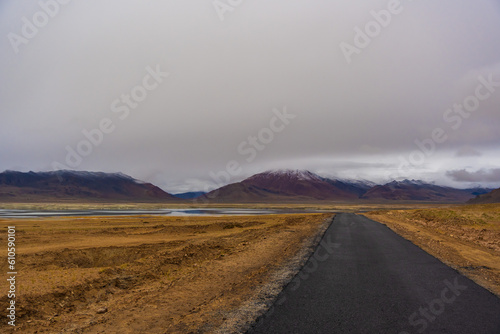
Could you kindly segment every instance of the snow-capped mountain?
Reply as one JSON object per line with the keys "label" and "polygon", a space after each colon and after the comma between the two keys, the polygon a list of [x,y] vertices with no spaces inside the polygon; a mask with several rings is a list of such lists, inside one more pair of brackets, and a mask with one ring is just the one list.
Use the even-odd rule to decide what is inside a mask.
{"label": "snow-capped mountain", "polygon": [[380,185],[376,183],[368,180],[361,179],[357,180],[353,179],[337,179],[340,181],[344,183],[348,184],[364,189],[369,189],[375,186]]}
{"label": "snow-capped mountain", "polygon": [[272,178],[276,177],[281,178],[286,178],[304,181],[318,181],[322,179],[321,177],[307,170],[291,169],[274,169],[276,170],[271,170],[252,176],[247,179],[251,179],[255,177],[264,177],[266,176]]}
{"label": "snow-capped mountain", "polygon": [[359,194],[362,190],[352,185],[342,183],[342,182],[325,178],[306,170],[272,170],[254,175],[240,182],[227,185],[213,191],[205,195],[205,198],[215,201],[246,201],[250,202],[263,201],[276,201],[331,200],[342,201],[355,200],[359,198]]}

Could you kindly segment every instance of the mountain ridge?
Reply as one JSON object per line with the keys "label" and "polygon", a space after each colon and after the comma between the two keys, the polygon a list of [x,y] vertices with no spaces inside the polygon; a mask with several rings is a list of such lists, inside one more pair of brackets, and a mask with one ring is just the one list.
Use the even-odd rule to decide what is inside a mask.
{"label": "mountain ridge", "polygon": [[270,170],[250,176],[242,181],[223,186],[204,195],[205,200],[217,202],[240,201],[256,202],[263,201],[325,200],[340,201],[416,201],[443,202],[464,202],[472,198],[479,193],[484,193],[490,190],[481,188],[465,189],[458,189],[425,182],[420,180],[406,179],[399,181],[395,180],[381,185],[368,181],[335,179],[324,177],[306,170],[288,170]]}
{"label": "mountain ridge", "polygon": [[222,202],[227,201],[242,201],[257,202],[262,200],[269,201],[330,200],[355,200],[358,196],[331,183],[331,180],[325,178],[306,170],[270,170],[250,176],[242,181],[223,186],[206,194],[202,197],[210,201]]}
{"label": "mountain ridge", "polygon": [[[370,189],[360,197],[363,199],[374,200],[381,200],[379,199],[390,200],[438,201],[451,202],[464,202],[475,196],[475,192],[480,191],[478,188],[470,189],[460,189],[432,184],[419,180],[413,180],[405,179],[401,181],[392,181],[382,185],[378,185]],[[489,190],[485,188],[483,192],[487,192]]]}
{"label": "mountain ridge", "polygon": [[477,195],[475,198],[471,199],[466,203],[471,204],[485,204],[496,203],[500,203],[500,188],[498,189],[492,190],[491,192]]}
{"label": "mountain ridge", "polygon": [[164,201],[175,200],[176,198],[153,184],[140,181],[122,173],[113,173],[78,171],[63,170],[46,172],[20,172],[8,170],[0,174],[0,201],[36,201],[69,200],[103,201],[107,200],[116,201]]}
{"label": "mountain ridge", "polygon": [[201,200],[208,202],[247,202],[251,203],[264,202],[298,202],[325,201],[348,202],[418,201],[463,203],[491,190],[482,188],[460,189],[433,184],[418,180],[396,180],[383,184],[378,184],[364,180],[345,180],[321,176],[307,170],[291,169],[276,169],[254,174],[241,181],[226,185],[206,193],[202,192],[190,192],[173,195],[150,183],[135,179],[123,173],[112,173],[64,170],[45,172],[20,172],[8,170],[0,174],[0,201],[98,200],[125,201],[178,201]]}

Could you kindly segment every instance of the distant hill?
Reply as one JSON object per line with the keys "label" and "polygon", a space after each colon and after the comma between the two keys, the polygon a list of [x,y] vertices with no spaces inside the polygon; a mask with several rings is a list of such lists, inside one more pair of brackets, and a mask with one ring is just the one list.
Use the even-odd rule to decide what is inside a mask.
{"label": "distant hill", "polygon": [[324,180],[339,189],[344,190],[348,192],[356,194],[358,198],[367,192],[367,191],[378,184],[372,182],[363,180],[341,180],[324,178]]}
{"label": "distant hill", "polygon": [[203,192],[199,191],[201,192],[189,192],[173,194],[173,196],[174,196],[180,199],[195,199],[207,193]]}
{"label": "distant hill", "polygon": [[382,185],[376,186],[367,191],[361,198],[371,200],[387,200],[422,201],[455,202],[464,202],[472,198],[477,194],[481,192],[487,192],[487,189],[459,189],[431,184],[416,180],[404,180],[402,181],[395,181]]}
{"label": "distant hill", "polygon": [[13,171],[6,171],[0,174],[0,202],[31,201],[53,201],[70,200],[93,201],[160,201],[177,200],[174,196],[151,184],[142,182],[120,173],[112,173],[69,171],[40,172],[30,172],[26,173]]}
{"label": "distant hill", "polygon": [[204,197],[210,201],[221,202],[255,202],[300,201],[323,200],[350,201],[359,199],[359,194],[364,192],[362,187],[335,180],[326,179],[308,171],[298,170],[273,170],[254,175],[240,182],[227,185],[206,194]]}
{"label": "distant hill", "polygon": [[500,203],[500,189],[496,189],[488,193],[479,195],[472,199],[468,201],[468,203],[473,204],[479,204],[496,203]]}

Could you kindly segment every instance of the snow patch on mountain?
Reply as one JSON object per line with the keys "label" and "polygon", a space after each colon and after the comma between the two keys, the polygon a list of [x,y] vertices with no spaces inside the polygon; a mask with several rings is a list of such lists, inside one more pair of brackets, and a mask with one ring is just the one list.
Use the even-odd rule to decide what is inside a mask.
{"label": "snow patch on mountain", "polygon": [[380,185],[376,183],[368,180],[362,179],[357,180],[355,179],[337,179],[337,180],[346,184],[352,185],[366,190],[374,187],[378,185]]}
{"label": "snow patch on mountain", "polygon": [[291,169],[276,169],[274,170],[270,170],[263,173],[257,174],[258,175],[264,176],[285,177],[295,179],[302,181],[320,181],[323,179],[318,175],[313,173],[307,170]]}

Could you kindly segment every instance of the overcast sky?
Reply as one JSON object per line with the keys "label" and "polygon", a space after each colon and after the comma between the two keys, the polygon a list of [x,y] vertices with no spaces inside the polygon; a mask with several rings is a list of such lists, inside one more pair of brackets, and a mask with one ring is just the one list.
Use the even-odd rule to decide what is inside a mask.
{"label": "overcast sky", "polygon": [[500,186],[500,0],[440,0],[398,1],[306,0],[199,1],[60,0],[24,1],[7,0],[0,2],[0,170],[45,171],[61,168],[124,173],[156,184],[171,193],[212,188],[218,183],[234,182],[259,171],[278,168],[308,169],[319,174],[344,178],[361,178],[381,182],[391,179],[413,178],[461,187],[475,185]]}

